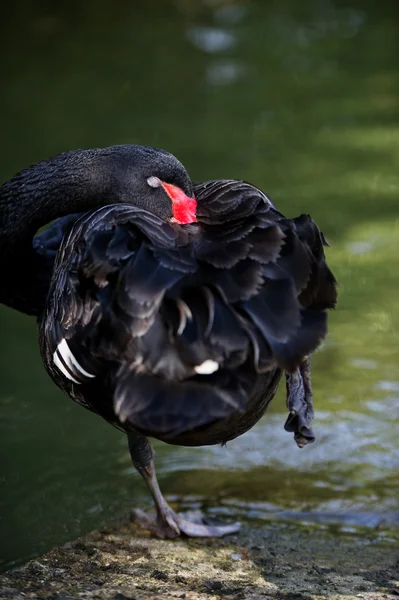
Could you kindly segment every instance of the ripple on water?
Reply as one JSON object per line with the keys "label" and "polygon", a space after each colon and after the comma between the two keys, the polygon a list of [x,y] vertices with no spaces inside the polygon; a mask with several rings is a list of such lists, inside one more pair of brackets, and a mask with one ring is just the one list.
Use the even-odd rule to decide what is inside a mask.
{"label": "ripple on water", "polygon": [[[327,465],[329,470],[333,468],[332,464],[336,463],[341,469],[345,464],[367,467],[371,476],[377,479],[381,477],[380,469],[385,467],[392,468],[393,464],[399,464],[399,449],[397,443],[397,431],[398,419],[393,418],[394,411],[399,408],[398,398],[387,398],[375,402],[370,400],[367,404],[373,411],[372,415],[342,410],[333,412],[323,411],[317,412],[317,420],[314,428],[316,432],[316,443],[299,450],[290,436],[283,428],[285,414],[269,414],[256,426],[244,435],[228,443],[226,447],[215,446],[198,449],[177,450],[168,458],[167,471],[185,469],[189,463],[194,468],[213,467],[219,469],[238,469],[243,470],[256,466],[273,466],[280,469],[292,467],[300,471],[313,471]],[[386,465],[385,450],[389,450],[389,465]],[[377,445],[371,448],[374,441]]]}
{"label": "ripple on water", "polygon": [[[389,397],[376,401],[370,400],[363,405],[370,413],[357,413],[347,410],[318,412],[315,428],[317,437],[316,443],[300,450],[283,428],[285,414],[268,414],[258,425],[241,437],[231,442],[224,448],[218,446],[198,449],[177,449],[168,456],[166,464],[160,456],[159,469],[165,475],[174,471],[183,484],[189,479],[189,489],[194,489],[189,472],[207,471],[208,497],[214,492],[218,499],[211,511],[217,515],[230,515],[235,518],[308,522],[328,527],[332,526],[377,529],[385,532],[399,526],[399,514],[395,492],[399,483],[394,464],[399,465],[399,449],[397,443],[397,419],[393,418],[399,403],[397,397]],[[228,490],[219,495],[218,479],[222,483],[219,488]],[[190,506],[191,499],[185,496],[185,502]],[[202,501],[196,498],[196,507]],[[213,475],[216,483],[212,486]],[[247,497],[255,500],[248,502]]]}

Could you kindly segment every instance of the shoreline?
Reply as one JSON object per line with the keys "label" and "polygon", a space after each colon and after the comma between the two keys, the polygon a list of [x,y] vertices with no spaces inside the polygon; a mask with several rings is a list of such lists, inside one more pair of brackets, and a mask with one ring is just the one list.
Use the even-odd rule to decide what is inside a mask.
{"label": "shoreline", "polygon": [[220,539],[158,540],[129,521],[125,520],[107,526],[50,551],[43,556],[0,576],[0,599],[5,600],[23,600],[28,598],[52,600],[161,600],[171,598],[180,598],[188,600],[255,600],[259,599],[288,600],[308,600],[321,598],[380,600],[399,600],[399,544],[360,538],[353,535],[337,535],[318,529],[305,530],[294,526],[276,524],[255,528],[245,523],[240,533]]}

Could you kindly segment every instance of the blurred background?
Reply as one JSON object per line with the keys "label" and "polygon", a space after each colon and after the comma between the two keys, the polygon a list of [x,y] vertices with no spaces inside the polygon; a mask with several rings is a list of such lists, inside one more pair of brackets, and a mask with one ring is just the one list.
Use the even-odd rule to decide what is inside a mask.
{"label": "blurred background", "polygon": [[[286,416],[284,385],[265,418],[251,432],[222,448],[183,449],[157,444],[157,466],[162,490],[181,507],[199,505],[213,514],[261,523],[277,520],[283,526],[323,527],[390,543],[398,538],[399,424],[399,232],[398,209],[399,179],[399,4],[388,0],[253,0],[232,2],[225,0],[97,0],[58,2],[18,0],[2,4],[0,21],[1,121],[0,178],[2,182],[26,165],[64,150],[127,143],[154,145],[173,151],[186,166],[193,180],[228,177],[245,179],[264,189],[287,216],[311,213],[331,244],[327,257],[340,283],[339,307],[330,317],[330,335],[313,360],[317,442],[300,451],[283,427]],[[35,320],[0,307],[0,484],[1,568],[8,568],[129,511],[132,506],[151,507],[148,492],[131,466],[124,436],[94,415],[77,406],[54,387],[40,363]]]}

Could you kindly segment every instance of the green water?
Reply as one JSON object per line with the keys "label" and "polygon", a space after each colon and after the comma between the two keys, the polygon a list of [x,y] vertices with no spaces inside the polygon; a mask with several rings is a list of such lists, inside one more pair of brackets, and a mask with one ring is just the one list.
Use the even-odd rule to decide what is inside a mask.
{"label": "green water", "polygon": [[[184,162],[194,180],[222,177],[244,178],[263,188],[289,217],[308,211],[318,221],[332,246],[327,256],[340,282],[339,308],[330,318],[330,336],[314,359],[313,374],[316,403],[316,443],[300,451],[282,427],[286,416],[282,389],[270,412],[251,432],[224,448],[181,449],[157,445],[157,463],[162,488],[169,497],[179,497],[185,507],[200,504],[215,514],[260,521],[292,519],[393,540],[398,532],[399,445],[397,432],[399,420],[399,219],[399,7],[387,0],[245,2],[177,0],[57,2],[17,1],[3,8],[0,23],[1,116],[0,177],[3,181],[23,166],[66,149],[134,142],[168,148]],[[147,492],[130,465],[124,436],[62,395],[44,373],[38,352],[36,328],[33,320],[2,307],[0,313],[1,565],[9,567],[126,512],[132,506],[150,504]]]}

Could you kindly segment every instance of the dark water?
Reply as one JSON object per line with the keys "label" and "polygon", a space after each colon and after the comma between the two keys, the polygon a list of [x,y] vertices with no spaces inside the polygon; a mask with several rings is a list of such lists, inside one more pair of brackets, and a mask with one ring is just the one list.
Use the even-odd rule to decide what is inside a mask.
{"label": "dark water", "polygon": [[[331,317],[329,338],[314,359],[314,384],[317,406],[317,443],[300,451],[283,428],[285,409],[282,390],[271,411],[254,430],[224,448],[182,449],[157,445],[159,478],[166,495],[183,498],[183,505],[202,505],[217,514],[255,520],[288,519],[390,540],[398,535],[399,399],[399,209],[399,10],[394,2],[306,0],[228,2],[183,0],[134,2],[125,0],[51,3],[18,1],[3,7],[0,22],[1,117],[0,176],[3,181],[20,168],[62,150],[134,142],[164,147],[172,151],[186,164],[193,179],[236,177],[252,181],[270,194],[282,211],[291,216],[307,211],[320,223],[332,246],[327,255],[340,281],[340,307]],[[3,567],[18,563],[148,501],[147,492],[130,466],[124,437],[100,419],[73,404],[54,387],[42,369],[33,320],[1,308],[1,380],[0,387],[1,469],[1,551]]]}

